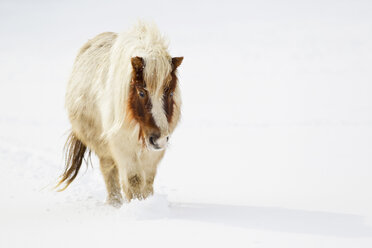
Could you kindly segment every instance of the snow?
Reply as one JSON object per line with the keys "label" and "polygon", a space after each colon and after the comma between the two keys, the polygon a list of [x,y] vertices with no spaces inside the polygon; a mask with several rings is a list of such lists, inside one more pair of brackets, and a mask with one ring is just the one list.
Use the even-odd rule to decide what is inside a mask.
{"label": "snow", "polygon": [[[174,2],[169,0],[125,3],[118,1],[4,1],[0,1],[0,175],[0,247],[98,247],[103,246],[210,247],[372,247],[372,241],[372,114],[371,85],[372,45],[372,4],[368,1],[196,1]],[[70,187],[60,194],[52,190],[63,168],[62,149],[70,127],[63,107],[65,87],[77,51],[86,40],[103,31],[123,31],[139,18],[154,20],[170,39],[172,55],[185,57],[180,69],[180,81],[184,103],[182,122],[171,139],[171,144],[161,165],[155,183],[155,195],[144,201],[135,201],[118,209],[105,205],[105,187],[99,171],[97,158],[93,156],[93,168],[84,169]]]}

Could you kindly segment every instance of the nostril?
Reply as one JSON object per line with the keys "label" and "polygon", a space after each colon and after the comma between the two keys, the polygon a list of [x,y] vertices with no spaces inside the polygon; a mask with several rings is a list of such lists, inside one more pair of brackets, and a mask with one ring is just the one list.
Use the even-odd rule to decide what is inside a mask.
{"label": "nostril", "polygon": [[159,135],[153,133],[153,134],[150,135],[149,140],[150,144],[154,146],[157,146],[157,142],[159,138]]}
{"label": "nostril", "polygon": [[150,136],[149,140],[151,145],[155,145],[154,136]]}
{"label": "nostril", "polygon": [[168,135],[166,139],[168,143],[169,140],[169,136]]}

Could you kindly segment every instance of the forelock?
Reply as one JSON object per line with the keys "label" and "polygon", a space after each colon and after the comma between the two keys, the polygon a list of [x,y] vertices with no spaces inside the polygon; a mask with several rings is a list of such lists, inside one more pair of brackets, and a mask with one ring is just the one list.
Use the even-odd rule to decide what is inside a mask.
{"label": "forelock", "polygon": [[146,87],[149,92],[154,95],[158,95],[160,90],[170,82],[170,75],[172,68],[170,61],[172,59],[168,56],[155,56],[157,57],[144,58],[145,62],[144,71],[144,78],[146,83]]}

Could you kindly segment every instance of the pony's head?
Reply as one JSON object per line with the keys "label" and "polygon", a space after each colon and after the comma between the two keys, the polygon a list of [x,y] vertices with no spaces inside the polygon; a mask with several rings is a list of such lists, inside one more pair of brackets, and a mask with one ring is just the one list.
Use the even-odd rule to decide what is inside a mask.
{"label": "pony's head", "polygon": [[146,146],[153,150],[162,150],[168,145],[169,136],[173,131],[179,119],[180,113],[180,106],[181,102],[177,82],[178,81],[176,73],[177,67],[182,63],[183,57],[176,57],[166,60],[158,60],[149,58],[135,57],[131,57],[132,75],[130,84],[128,104],[128,108],[132,118],[139,124],[139,137]]}

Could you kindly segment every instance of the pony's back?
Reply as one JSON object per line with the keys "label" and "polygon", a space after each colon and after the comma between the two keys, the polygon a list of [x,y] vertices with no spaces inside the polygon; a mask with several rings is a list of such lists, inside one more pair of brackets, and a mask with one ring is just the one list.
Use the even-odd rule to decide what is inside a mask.
{"label": "pony's back", "polygon": [[70,119],[76,118],[76,114],[80,114],[86,104],[94,104],[98,95],[99,91],[103,88],[105,83],[106,83],[110,60],[110,51],[117,37],[116,33],[107,32],[98,35],[83,45],[78,54],[74,63],[73,70],[67,87],[66,96],[66,106]]}

